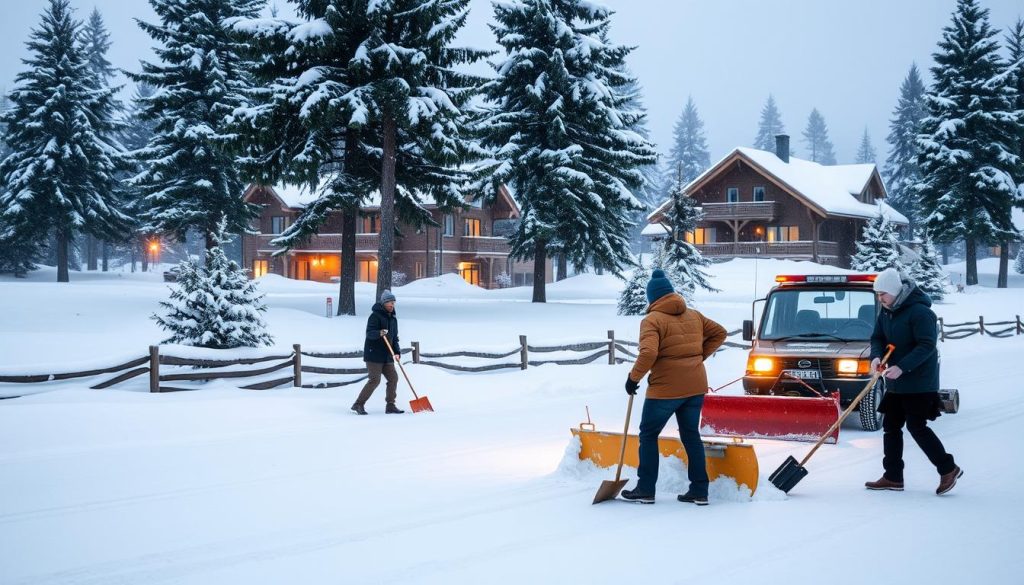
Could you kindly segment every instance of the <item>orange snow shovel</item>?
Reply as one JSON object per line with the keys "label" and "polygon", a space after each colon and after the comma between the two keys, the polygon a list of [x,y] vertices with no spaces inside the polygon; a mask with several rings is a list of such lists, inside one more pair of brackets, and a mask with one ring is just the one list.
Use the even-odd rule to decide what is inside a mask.
{"label": "orange snow shovel", "polygon": [[[399,367],[409,386],[414,396],[414,400],[410,401],[410,406],[413,413],[426,411],[433,412],[434,410],[429,400],[426,396],[420,397],[416,394],[415,390],[402,365],[400,359],[396,359],[395,361]],[[393,357],[395,353],[386,335],[381,336]]]}
{"label": "orange snow shovel", "polygon": [[863,389],[854,399],[838,419],[821,437],[806,456],[799,463],[791,454],[778,469],[773,472],[769,478],[772,484],[783,492],[787,493],[801,480],[808,475],[808,471],[804,466],[826,440],[852,412],[871,389],[884,372],[884,367],[896,347],[889,343],[885,356],[880,361],[878,368]]}
{"label": "orange snow shovel", "polygon": [[595,504],[616,498],[628,481],[627,479],[620,479],[624,460],[628,434],[630,418],[634,399],[634,395],[630,393],[627,409],[627,414],[618,464],[614,481],[605,480],[601,484],[592,503]]}

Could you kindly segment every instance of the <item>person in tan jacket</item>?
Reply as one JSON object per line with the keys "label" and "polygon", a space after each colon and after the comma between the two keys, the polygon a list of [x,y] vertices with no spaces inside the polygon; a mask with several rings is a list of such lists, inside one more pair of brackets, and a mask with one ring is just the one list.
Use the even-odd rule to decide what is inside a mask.
{"label": "person in tan jacket", "polygon": [[676,292],[662,270],[655,269],[647,286],[648,310],[641,324],[638,357],[624,385],[628,394],[635,395],[640,381],[649,372],[647,390],[640,423],[638,481],[635,489],[621,492],[624,499],[645,503],[654,503],[660,456],[657,437],[674,414],[678,424],[681,440],[687,454],[689,487],[688,492],[677,497],[678,501],[706,505],[709,485],[703,444],[698,430],[704,396],[707,390],[707,377],[703,362],[725,342],[726,332],[722,326],[693,309],[687,307],[684,298]]}

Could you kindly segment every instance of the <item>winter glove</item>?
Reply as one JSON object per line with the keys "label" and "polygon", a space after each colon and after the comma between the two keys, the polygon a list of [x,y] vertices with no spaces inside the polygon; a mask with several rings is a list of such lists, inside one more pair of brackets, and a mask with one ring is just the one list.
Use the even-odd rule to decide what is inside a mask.
{"label": "winter glove", "polygon": [[636,395],[637,391],[639,387],[639,382],[634,382],[627,374],[627,379],[625,383],[625,388],[626,392],[630,395]]}
{"label": "winter glove", "polygon": [[879,370],[880,362],[880,358],[877,357],[872,359],[870,366],[870,370],[871,372],[875,372]]}
{"label": "winter glove", "polygon": [[380,332],[380,337],[385,337],[390,332],[386,329],[381,329]]}

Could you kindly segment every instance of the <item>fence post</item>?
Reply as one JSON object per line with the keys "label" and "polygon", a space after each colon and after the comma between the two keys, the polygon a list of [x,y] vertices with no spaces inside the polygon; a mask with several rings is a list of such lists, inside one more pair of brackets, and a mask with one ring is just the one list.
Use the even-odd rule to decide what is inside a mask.
{"label": "fence post", "polygon": [[524,370],[528,368],[528,349],[527,336],[524,335],[520,335],[519,338],[521,346],[520,355],[521,353],[521,369]]}
{"label": "fence post", "polygon": [[301,344],[293,344],[293,349],[294,353],[293,360],[293,387],[301,387],[302,384],[301,379]]}
{"label": "fence post", "polygon": [[979,316],[979,329],[982,336],[983,338],[986,333],[984,325],[984,321],[983,316]]}
{"label": "fence post", "polygon": [[944,324],[944,320],[941,316],[938,319],[938,325],[940,341],[945,341]]}
{"label": "fence post", "polygon": [[607,331],[609,341],[608,344],[609,348],[608,361],[609,365],[615,365],[615,345],[614,330],[609,330]]}
{"label": "fence post", "polygon": [[1020,315],[1016,315],[1016,335],[1020,335],[1024,334],[1024,324],[1022,324],[1022,323]]}
{"label": "fence post", "polygon": [[418,364],[420,361],[420,342],[416,341],[411,342],[412,348],[412,359],[414,364]]}
{"label": "fence post", "polygon": [[149,363],[150,375],[150,393],[156,393],[160,392],[159,383],[159,346],[149,346],[149,351],[150,359]]}

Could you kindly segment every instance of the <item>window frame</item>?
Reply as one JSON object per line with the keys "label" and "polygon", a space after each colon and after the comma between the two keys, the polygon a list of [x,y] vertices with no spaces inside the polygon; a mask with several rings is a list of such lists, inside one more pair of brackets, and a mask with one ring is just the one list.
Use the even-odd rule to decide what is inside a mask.
{"label": "window frame", "polygon": [[[275,215],[271,216],[270,229],[270,234],[279,235],[283,233],[287,228],[287,216]],[[278,222],[280,222],[280,228],[278,231]]]}
{"label": "window frame", "polygon": [[[766,199],[766,188],[763,186],[754,186],[752,193],[752,200],[755,202],[764,202]],[[758,198],[758,190],[760,190],[760,198]]]}

